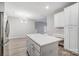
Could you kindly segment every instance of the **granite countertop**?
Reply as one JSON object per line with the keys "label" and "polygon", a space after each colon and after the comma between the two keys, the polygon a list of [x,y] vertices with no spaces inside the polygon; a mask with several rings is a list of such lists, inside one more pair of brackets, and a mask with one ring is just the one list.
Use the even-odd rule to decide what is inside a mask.
{"label": "granite countertop", "polygon": [[55,36],[51,36],[44,34],[46,35],[42,34],[27,34],[27,36],[37,43],[37,44],[41,46],[52,43],[57,42],[62,40],[62,39],[54,37]]}

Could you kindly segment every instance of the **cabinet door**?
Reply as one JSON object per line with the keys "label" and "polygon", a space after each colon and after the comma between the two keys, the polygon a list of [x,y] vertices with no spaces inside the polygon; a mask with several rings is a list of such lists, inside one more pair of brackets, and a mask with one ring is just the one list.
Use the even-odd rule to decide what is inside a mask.
{"label": "cabinet door", "polygon": [[31,56],[32,56],[36,55],[34,53],[35,50],[33,44],[31,44]]}
{"label": "cabinet door", "polygon": [[70,18],[71,25],[78,25],[78,9],[79,11],[78,7],[78,3],[75,4],[70,7],[71,12],[70,10],[70,12],[71,16],[70,14],[71,20]]}
{"label": "cabinet door", "polygon": [[34,56],[39,56],[40,54],[40,48],[36,43],[32,41],[31,44],[31,55]]}
{"label": "cabinet door", "polygon": [[30,38],[27,38],[27,50],[30,56],[31,54],[32,56],[31,49],[32,49],[31,44],[32,42]]}
{"label": "cabinet door", "polygon": [[64,15],[65,23],[64,21],[65,25],[66,26],[70,25],[71,21],[70,23],[70,7],[68,7],[64,9]]}
{"label": "cabinet door", "polygon": [[70,45],[69,42],[70,42],[69,31],[68,27],[65,27],[64,30],[64,48],[69,50],[70,49],[69,46]]}
{"label": "cabinet door", "polygon": [[34,52],[34,56],[40,56],[40,54],[36,48],[33,49],[35,49]]}
{"label": "cabinet door", "polygon": [[70,29],[70,50],[76,52],[78,51],[77,43],[78,39],[78,29],[74,27],[73,27],[71,31]]}
{"label": "cabinet door", "polygon": [[64,27],[64,12],[62,12],[64,11],[60,12],[54,15],[54,23],[55,27]]}
{"label": "cabinet door", "polygon": [[68,25],[78,25],[78,14],[79,6],[78,8],[79,3],[77,3],[64,9],[65,17],[65,26]]}

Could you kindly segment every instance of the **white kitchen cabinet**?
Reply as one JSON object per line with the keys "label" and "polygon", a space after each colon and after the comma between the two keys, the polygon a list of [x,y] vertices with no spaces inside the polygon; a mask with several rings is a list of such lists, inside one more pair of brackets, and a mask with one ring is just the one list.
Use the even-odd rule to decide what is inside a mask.
{"label": "white kitchen cabinet", "polygon": [[58,38],[54,38],[46,35],[47,36],[43,35],[40,35],[36,34],[38,35],[33,34],[31,35],[27,35],[28,39],[27,37],[27,51],[30,56],[58,56],[58,41],[60,41],[62,40]]}
{"label": "white kitchen cabinet", "polygon": [[55,27],[64,27],[64,11],[62,11],[54,15],[54,23]]}
{"label": "white kitchen cabinet", "polygon": [[79,21],[79,17],[78,19],[79,13],[79,3],[77,3],[71,6],[70,7],[70,19],[71,17],[70,22],[71,24],[69,25],[78,25]]}
{"label": "white kitchen cabinet", "polygon": [[[76,30],[72,29],[74,30],[70,30],[70,50],[73,51],[77,53],[78,51],[78,47],[77,46],[78,42],[77,44],[78,34],[78,30]],[[75,34],[75,35],[74,36],[74,34]]]}
{"label": "white kitchen cabinet", "polygon": [[78,18],[79,14],[79,3],[76,3],[64,9],[65,17],[65,21],[64,34],[64,38],[65,36],[64,41],[64,48],[71,51],[78,53],[79,51],[79,16]]}
{"label": "white kitchen cabinet", "polygon": [[36,43],[33,41],[31,40],[33,39],[28,39],[27,46],[27,50],[30,56],[54,56],[58,55],[58,49],[57,45],[58,47],[58,42],[52,43],[54,44],[49,44],[44,46],[40,46]]}
{"label": "white kitchen cabinet", "polygon": [[64,21],[65,24],[63,25],[67,26],[70,25],[68,26],[74,25],[78,25],[79,21],[78,23],[79,19],[78,21],[79,10],[78,12],[79,8],[79,4],[77,3],[64,9],[64,15],[65,23]]}
{"label": "white kitchen cabinet", "polygon": [[28,37],[27,38],[27,49],[30,56],[40,56],[40,49],[39,45],[38,45],[34,42]]}
{"label": "white kitchen cabinet", "polygon": [[43,46],[41,46],[41,53],[40,51],[41,55],[42,56],[58,56],[58,42],[54,42],[54,43]]}
{"label": "white kitchen cabinet", "polygon": [[64,22],[64,26],[67,26],[71,23],[70,20],[71,22],[70,17],[71,19],[70,14],[70,7],[68,7],[64,9],[64,20],[65,18]]}
{"label": "white kitchen cabinet", "polygon": [[64,39],[64,48],[69,50],[70,49],[69,44],[70,44],[69,41],[70,43],[69,39],[70,41],[69,37],[70,39],[69,35],[69,31],[68,27],[65,27],[64,30],[64,36],[65,34]]}
{"label": "white kitchen cabinet", "polygon": [[65,33],[64,44],[64,48],[68,50],[73,51],[77,53],[78,51],[78,35],[79,31],[78,33],[78,27],[74,26],[68,26],[70,27],[65,27],[65,31],[64,29]]}

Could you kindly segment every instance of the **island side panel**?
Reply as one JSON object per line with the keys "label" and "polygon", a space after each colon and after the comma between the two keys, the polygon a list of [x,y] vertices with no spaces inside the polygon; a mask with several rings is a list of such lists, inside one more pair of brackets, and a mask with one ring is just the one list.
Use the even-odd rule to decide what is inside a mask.
{"label": "island side panel", "polygon": [[58,56],[58,42],[54,42],[43,46],[41,46],[41,56]]}

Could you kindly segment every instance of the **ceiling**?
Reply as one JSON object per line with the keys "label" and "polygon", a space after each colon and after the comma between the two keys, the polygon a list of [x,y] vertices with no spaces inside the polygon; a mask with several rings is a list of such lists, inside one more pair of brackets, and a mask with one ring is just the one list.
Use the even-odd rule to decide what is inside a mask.
{"label": "ceiling", "polygon": [[[5,10],[7,13],[7,15],[14,16],[19,16],[25,18],[27,17],[35,20],[41,20],[45,19],[46,16],[55,12],[59,9],[62,9],[67,6],[73,4],[73,2],[6,2],[5,5]],[[50,7],[48,8],[50,9],[46,9],[46,6]]]}

